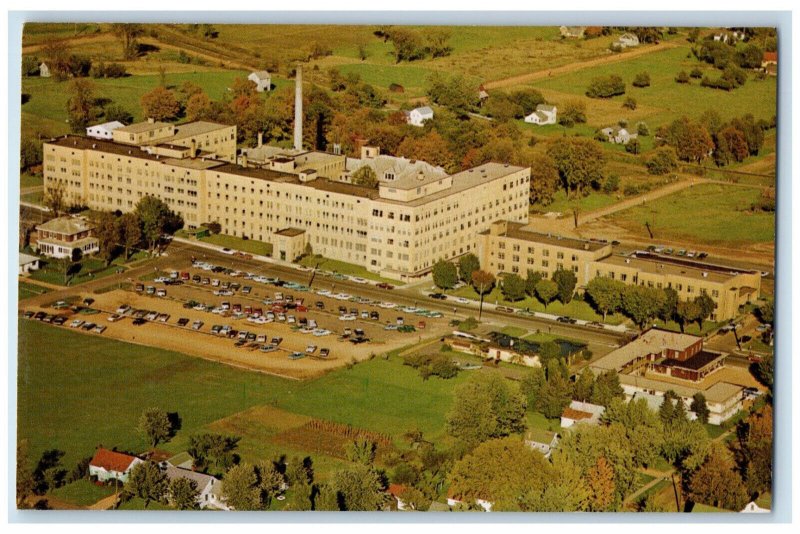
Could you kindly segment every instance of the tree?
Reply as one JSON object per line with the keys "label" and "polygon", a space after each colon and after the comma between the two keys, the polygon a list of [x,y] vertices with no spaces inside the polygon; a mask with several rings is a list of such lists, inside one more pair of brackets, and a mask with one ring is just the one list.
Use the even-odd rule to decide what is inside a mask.
{"label": "tree", "polygon": [[210,97],[204,92],[199,92],[188,97],[185,107],[186,118],[191,121],[206,120],[211,119],[212,109],[212,103]]}
{"label": "tree", "polygon": [[44,43],[43,54],[50,69],[51,75],[58,81],[62,81],[68,77],[69,73],[69,54],[64,41],[54,39],[50,39]]}
{"label": "tree", "polygon": [[558,298],[564,305],[570,302],[574,293],[577,282],[577,278],[573,271],[560,268],[552,274],[552,281],[555,282],[558,288]]}
{"label": "tree", "polygon": [[716,147],[714,151],[714,156],[715,162],[719,165],[723,165],[728,164],[732,160],[736,162],[742,162],[750,153],[744,133],[732,126],[728,126],[717,133],[716,138]]}
{"label": "tree", "polygon": [[451,481],[450,490],[464,502],[473,502],[477,499],[483,499],[493,503],[493,510],[520,510],[518,501],[520,495],[530,491],[541,490],[546,482],[549,464],[542,455],[532,450],[517,436],[490,440],[481,444],[454,464],[450,477]]}
{"label": "tree", "polygon": [[588,402],[591,398],[595,380],[593,372],[588,367],[584,367],[580,374],[579,374],[574,386],[573,398],[582,402]]}
{"label": "tree", "polygon": [[509,274],[503,278],[501,289],[505,299],[509,301],[515,301],[523,299],[525,296],[525,281],[519,276],[515,274]]}
{"label": "tree", "polygon": [[622,296],[625,286],[622,282],[606,277],[595,277],[587,283],[586,293],[597,311],[603,313],[603,322],[606,319],[607,313],[615,311],[621,307],[622,303]]}
{"label": "tree", "polygon": [[154,447],[160,442],[167,439],[172,433],[173,427],[168,414],[164,411],[158,408],[153,407],[145,410],[140,417],[137,430],[147,437],[152,447]]}
{"label": "tree", "polygon": [[69,98],[67,102],[67,109],[70,125],[73,132],[82,132],[97,116],[97,111],[95,105],[94,92],[95,88],[94,84],[91,80],[79,78],[75,78],[70,83],[68,87]]}
{"label": "tree", "polygon": [[715,444],[705,462],[691,476],[689,483],[689,498],[696,502],[738,511],[747,503],[749,495],[740,475],[736,471],[732,455],[724,445]]}
{"label": "tree", "polygon": [[770,298],[764,301],[764,303],[757,307],[755,311],[757,317],[762,323],[770,325],[774,325],[774,299]]}
{"label": "tree", "polygon": [[697,163],[700,163],[710,155],[714,147],[713,141],[707,129],[701,123],[692,121],[685,117],[683,117],[672,122],[669,126],[661,129],[661,137],[665,139],[666,143],[675,148],[676,154],[680,160]]}
{"label": "tree", "polygon": [[692,300],[693,301],[678,301],[676,308],[675,318],[679,325],[683,334],[685,326],[697,320],[700,314],[700,311],[696,301]]}
{"label": "tree", "polygon": [[458,274],[456,265],[450,262],[444,260],[440,260],[433,266],[432,271],[434,284],[441,289],[452,289],[458,281]]}
{"label": "tree", "polygon": [[472,274],[480,269],[480,265],[478,257],[472,253],[468,253],[461,257],[458,262],[458,274],[460,280],[467,284],[472,284]]}
{"label": "tree", "polygon": [[604,372],[597,376],[594,385],[591,398],[593,403],[604,406],[609,406],[614,399],[624,399],[624,391],[620,384],[618,375],[616,371],[612,369]]}
{"label": "tree", "polygon": [[558,123],[566,127],[572,127],[574,124],[585,123],[587,119],[586,116],[586,105],[583,101],[575,99],[564,101],[561,107],[558,117]]}
{"label": "tree", "polygon": [[141,221],[143,237],[147,240],[149,250],[153,250],[158,242],[162,234],[169,230],[173,231],[181,226],[182,223],[163,201],[155,197],[148,195],[139,200],[135,208],[134,212],[139,220]]}
{"label": "tree", "polygon": [[42,159],[43,155],[42,150],[42,142],[37,139],[27,138],[21,139],[20,152],[20,169],[25,170],[42,163]]}
{"label": "tree", "polygon": [[558,285],[553,281],[546,279],[541,279],[536,285],[535,289],[537,298],[543,303],[546,309],[548,304],[553,301],[558,294]]}
{"label": "tree", "polygon": [[392,30],[389,37],[394,47],[393,52],[396,62],[399,63],[404,60],[411,61],[421,58],[424,53],[419,36],[416,32],[409,30],[396,28]]}
{"label": "tree", "polygon": [[712,298],[704,293],[694,299],[698,310],[697,322],[702,331],[703,321],[708,319],[716,308],[716,304]]}
{"label": "tree", "polygon": [[676,83],[682,84],[686,84],[689,83],[689,76],[686,72],[682,70],[676,75],[675,79]]}
{"label": "tree", "polygon": [[16,501],[18,509],[24,503],[26,498],[33,493],[36,484],[33,471],[30,467],[29,462],[29,446],[27,440],[22,440],[17,443],[16,454]]}
{"label": "tree", "polygon": [[535,288],[538,283],[543,277],[542,273],[528,268],[525,281],[525,293],[532,297],[536,297],[536,292]]}
{"label": "tree", "polygon": [[452,49],[449,43],[451,35],[450,31],[446,29],[433,27],[424,30],[423,34],[427,47],[428,52],[430,53],[432,58],[443,57],[449,55]]}
{"label": "tree", "polygon": [[187,451],[193,460],[193,466],[196,470],[205,471],[212,461],[219,469],[224,470],[228,469],[235,463],[237,458],[234,452],[240,439],[237,437],[205,433],[207,434],[193,435],[189,438]]}
{"label": "tree", "polygon": [[352,183],[354,184],[372,188],[376,188],[378,184],[378,178],[374,170],[368,165],[364,165],[355,171],[352,175]]}
{"label": "tree", "polygon": [[117,121],[125,124],[129,124],[133,122],[133,115],[129,111],[118,104],[110,104],[104,108],[104,116],[105,120],[110,122]]}
{"label": "tree", "polygon": [[634,138],[629,140],[629,141],[625,146],[625,151],[631,154],[638,155],[641,151],[641,145],[638,139]]}
{"label": "tree", "polygon": [[174,92],[162,86],[158,86],[142,96],[140,101],[143,113],[147,117],[158,121],[171,120],[175,119],[180,112],[180,105],[176,98]]}
{"label": "tree", "polygon": [[142,235],[141,222],[135,212],[130,212],[122,215],[118,221],[120,229],[121,239],[125,249],[125,259],[127,260],[130,256],[130,249],[138,247],[142,240]]}
{"label": "tree", "polygon": [[422,160],[434,165],[449,168],[453,168],[453,156],[445,139],[437,131],[431,131],[420,137],[407,136],[400,144],[397,149],[397,155],[411,159]]}
{"label": "tree", "polygon": [[544,367],[539,366],[531,369],[530,372],[526,373],[520,381],[520,392],[526,397],[528,408],[533,409],[538,409],[539,403],[539,397],[542,390],[546,383],[546,377]]}
{"label": "tree", "polygon": [[374,462],[377,444],[373,441],[367,438],[358,438],[347,444],[345,452],[347,458],[350,462],[366,465],[370,465]]}
{"label": "tree", "polygon": [[597,77],[592,79],[589,86],[586,91],[586,96],[593,98],[608,98],[620,95],[625,93],[625,84],[621,77],[613,75]]}
{"label": "tree", "polygon": [[733,450],[739,469],[743,476],[748,491],[753,495],[769,491],[772,487],[773,435],[773,411],[771,406],[767,405],[765,407],[749,416],[738,424],[736,431],[736,440],[733,446]]}
{"label": "tree", "polygon": [[622,308],[625,314],[629,316],[638,327],[643,328],[655,317],[663,306],[665,298],[664,291],[660,289],[643,286],[626,286],[622,294]]}
{"label": "tree", "polygon": [[525,428],[526,399],[520,392],[518,386],[497,375],[479,374],[456,387],[454,394],[455,401],[446,419],[447,430],[449,434],[457,439],[467,448],[471,448],[488,439],[523,432]]}
{"label": "tree", "polygon": [[145,502],[145,507],[151,501],[160,502],[164,501],[168,491],[168,480],[165,473],[161,469],[158,464],[151,461],[147,461],[136,465],[130,472],[128,479],[124,486],[123,492],[127,495],[142,498]]}
{"label": "tree", "polygon": [[100,255],[104,260],[107,267],[115,253],[120,242],[120,228],[114,215],[108,212],[101,212],[95,223],[95,236],[99,240]]}
{"label": "tree", "polygon": [[244,463],[233,467],[226,473],[222,483],[222,496],[226,499],[227,505],[238,511],[249,511],[261,509],[261,492],[258,486],[258,477],[254,466],[250,464]]}
{"label": "tree", "polygon": [[677,167],[677,159],[674,149],[667,147],[660,147],[654,152],[653,156],[646,160],[645,164],[646,164],[649,174],[656,175],[664,175],[675,170]]}
{"label": "tree", "polygon": [[192,510],[197,508],[198,504],[197,500],[199,495],[196,482],[187,478],[174,478],[169,485],[169,500],[172,506],[180,510]]}
{"label": "tree", "polygon": [[475,109],[477,98],[477,92],[472,82],[459,75],[450,77],[437,71],[428,78],[428,89],[427,93],[433,103],[445,107],[451,111],[459,118],[467,117],[467,113]]}
{"label": "tree", "polygon": [[112,30],[121,41],[123,48],[123,57],[127,60],[131,60],[135,59],[139,52],[139,45],[136,39],[144,33],[144,28],[142,24],[134,23],[115,23],[111,25]]}
{"label": "tree", "polygon": [[493,274],[486,271],[479,270],[473,272],[471,283],[473,287],[480,297],[479,318],[480,320],[482,313],[482,308],[484,300],[484,296],[491,291],[495,284],[496,280]]}
{"label": "tree", "polygon": [[634,78],[632,85],[640,88],[649,87],[651,82],[650,76],[648,72],[642,72],[637,74]]}
{"label": "tree", "polygon": [[[570,403],[573,391],[567,375],[566,366],[560,356],[560,347],[557,352],[553,350],[559,346],[553,342],[544,343],[540,352],[540,359],[547,372],[547,380],[539,395],[537,409],[546,417],[550,419],[559,418],[564,410]],[[546,346],[553,347],[546,350]]]}
{"label": "tree", "polygon": [[697,392],[693,397],[690,409],[696,414],[699,421],[704,424],[707,424],[710,412],[705,397],[702,392]]}
{"label": "tree", "polygon": [[559,171],[553,159],[545,153],[535,152],[524,162],[531,168],[530,187],[530,202],[545,205],[551,203],[559,183]]}
{"label": "tree", "polygon": [[[258,487],[261,493],[261,501],[264,506],[269,506],[272,500],[285,486],[285,476],[280,473],[273,462],[263,462],[256,465],[256,470],[258,477]],[[296,494],[300,495],[304,492],[298,490],[302,487],[308,488],[309,492],[306,496],[310,506],[310,485],[311,481],[306,478],[305,479],[296,481],[294,486],[296,490]],[[296,501],[295,505],[301,504]]]}
{"label": "tree", "polygon": [[589,492],[589,511],[606,511],[613,503],[615,496],[614,470],[605,457],[601,455],[596,462],[587,472],[586,477],[587,485]]}
{"label": "tree", "polygon": [[577,191],[578,196],[582,196],[583,191],[593,184],[601,184],[603,177],[603,170],[606,162],[602,147],[597,141],[580,137],[562,139],[550,147],[546,153],[554,160],[566,192],[569,196],[571,191]]}
{"label": "tree", "polygon": [[343,511],[376,511],[380,510],[385,501],[384,485],[378,473],[372,468],[362,465],[358,465],[353,467],[337,471],[334,475],[331,483],[336,493],[339,509]]}

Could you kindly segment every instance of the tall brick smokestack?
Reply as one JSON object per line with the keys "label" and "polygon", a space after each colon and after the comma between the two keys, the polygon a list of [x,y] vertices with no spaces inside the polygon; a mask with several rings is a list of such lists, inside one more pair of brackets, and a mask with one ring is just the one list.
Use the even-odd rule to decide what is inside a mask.
{"label": "tall brick smokestack", "polygon": [[294,127],[294,147],[297,151],[302,149],[302,124],[303,118],[302,85],[302,67],[298,66],[296,70],[295,104]]}

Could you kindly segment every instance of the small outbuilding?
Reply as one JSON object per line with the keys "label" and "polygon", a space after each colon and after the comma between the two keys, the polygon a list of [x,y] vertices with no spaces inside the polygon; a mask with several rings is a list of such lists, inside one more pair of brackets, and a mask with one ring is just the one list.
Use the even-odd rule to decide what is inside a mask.
{"label": "small outbuilding", "polygon": [[604,406],[583,402],[573,400],[568,407],[565,408],[561,416],[561,428],[569,428],[577,424],[582,424],[595,425],[599,424],[601,417],[605,410]]}
{"label": "small outbuilding", "polygon": [[433,119],[434,113],[432,109],[428,106],[424,106],[413,109],[408,113],[406,119],[408,124],[419,127],[423,126],[425,121]]}
{"label": "small outbuilding", "polygon": [[86,128],[86,135],[89,137],[104,140],[113,140],[113,131],[126,125],[118,121],[112,121],[101,124],[90,126]]}
{"label": "small outbuilding", "polygon": [[271,91],[271,77],[267,70],[263,70],[261,71],[254,71],[248,76],[248,80],[249,80],[256,84],[256,89],[258,92]]}
{"label": "small outbuilding", "polygon": [[44,78],[48,78],[51,77],[50,69],[46,63],[42,62],[39,66],[39,76]]}
{"label": "small outbuilding", "polygon": [[19,275],[28,275],[31,271],[38,270],[40,266],[40,258],[24,253],[19,253]]}
{"label": "small outbuilding", "polygon": [[543,104],[539,104],[534,112],[528,115],[524,118],[524,122],[539,125],[556,124],[557,120],[557,110],[556,106]]}

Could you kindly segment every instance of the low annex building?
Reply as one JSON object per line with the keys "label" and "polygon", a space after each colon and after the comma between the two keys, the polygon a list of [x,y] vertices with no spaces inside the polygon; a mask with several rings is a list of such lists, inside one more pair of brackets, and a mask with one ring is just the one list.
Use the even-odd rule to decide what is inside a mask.
{"label": "low annex building", "polygon": [[126,125],[118,121],[112,121],[87,127],[86,130],[86,136],[98,139],[102,139],[109,140],[113,139],[113,131]]}
{"label": "low annex building", "polygon": [[606,407],[590,403],[571,400],[570,405],[563,409],[560,422],[561,428],[569,428],[579,424],[594,425],[598,425]]}
{"label": "low annex building", "polygon": [[739,307],[756,301],[760,293],[761,276],[758,272],[690,260],[662,256],[645,252],[637,252],[628,256],[612,255],[594,261],[588,266],[590,279],[599,276],[605,276],[630,285],[640,285],[649,287],[674,289],[682,300],[692,299],[702,294],[709,295],[716,304],[716,308],[709,317],[713,321],[722,321],[732,319],[737,315]]}
{"label": "low annex building", "polygon": [[19,275],[26,275],[35,270],[39,269],[40,258],[24,253],[19,253]]}
{"label": "low annex building", "polygon": [[177,479],[186,479],[195,483],[198,494],[197,499],[198,507],[202,509],[209,508],[224,510],[229,510],[222,495],[222,484],[220,480],[210,475],[174,466],[167,461],[159,463],[160,468],[170,482]]}
{"label": "low annex building", "polygon": [[668,391],[674,391],[688,407],[698,391],[705,396],[710,413],[709,422],[718,425],[732,416],[742,408],[744,397],[744,386],[721,381],[709,385],[708,377],[724,367],[726,354],[704,350],[702,337],[683,334],[653,328],[643,333],[635,340],[593,362],[589,368],[597,375],[612,370],[618,373],[620,383],[628,399],[643,397],[642,393],[652,396],[662,396]]}
{"label": "low annex building", "polygon": [[532,124],[540,125],[556,124],[557,120],[557,107],[552,105],[540,104],[536,106],[535,111],[531,113],[524,118],[524,122]]}
{"label": "low annex building", "polygon": [[135,456],[102,448],[98,448],[89,464],[89,475],[97,478],[97,480],[103,482],[114,479],[124,483],[127,482],[130,472],[136,465],[143,463],[143,460]]}
{"label": "low annex building", "polygon": [[80,249],[83,255],[88,255],[99,251],[99,240],[93,236],[94,226],[83,218],[66,216],[57,218],[36,226],[37,236],[35,243],[35,247],[40,254],[55,258],[71,257],[74,249]]}
{"label": "low annex building", "polygon": [[540,271],[549,277],[559,268],[572,271],[576,276],[578,286],[584,286],[592,277],[590,266],[592,262],[611,255],[613,245],[596,241],[583,240],[535,232],[526,229],[524,224],[500,220],[493,222],[489,229],[479,233],[478,256],[482,267],[495,275],[506,273],[517,274],[524,277],[528,270]]}

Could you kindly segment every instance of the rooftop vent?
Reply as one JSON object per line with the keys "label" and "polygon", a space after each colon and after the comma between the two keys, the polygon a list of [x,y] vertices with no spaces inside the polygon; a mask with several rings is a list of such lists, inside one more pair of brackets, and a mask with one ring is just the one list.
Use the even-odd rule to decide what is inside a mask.
{"label": "rooftop vent", "polygon": [[95,144],[97,143],[93,143],[92,146],[93,149],[95,149],[97,145]]}
{"label": "rooftop vent", "polygon": [[705,278],[709,277],[708,276],[708,272],[702,272],[702,276]]}
{"label": "rooftop vent", "polygon": [[629,264],[630,262],[630,258],[626,258],[625,261],[626,264]]}

